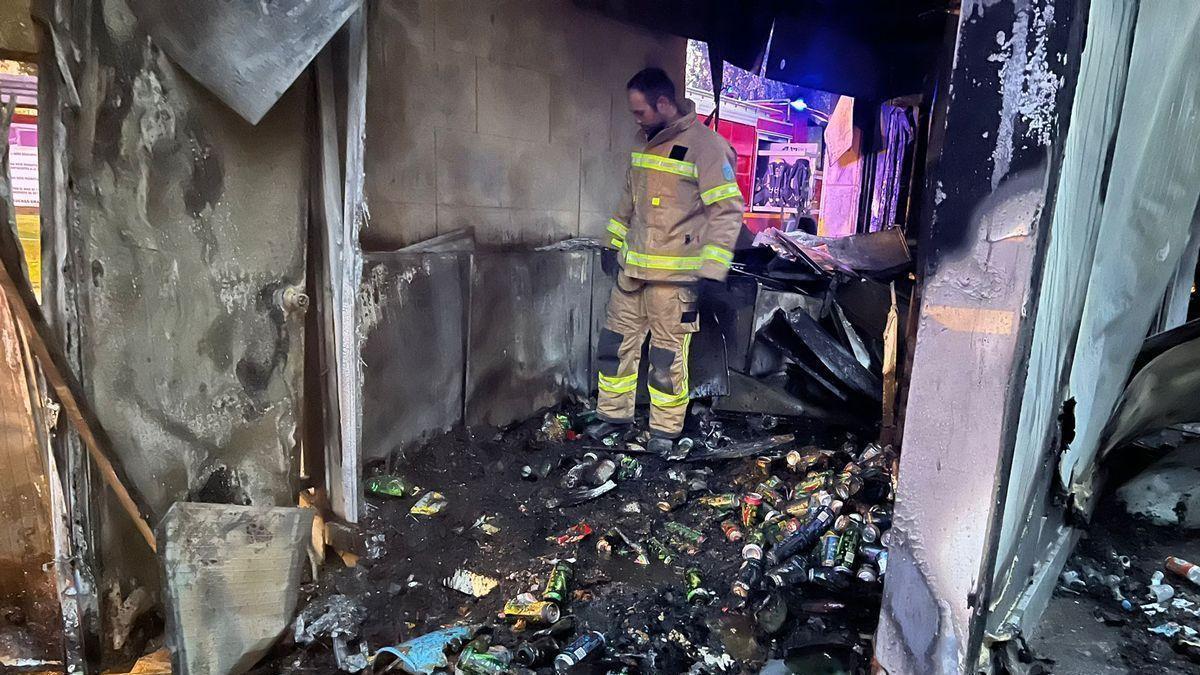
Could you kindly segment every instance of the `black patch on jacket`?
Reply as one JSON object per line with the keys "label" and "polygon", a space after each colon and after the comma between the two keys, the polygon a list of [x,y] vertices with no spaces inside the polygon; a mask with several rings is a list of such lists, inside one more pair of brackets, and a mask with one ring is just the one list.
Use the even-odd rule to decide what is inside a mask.
{"label": "black patch on jacket", "polygon": [[671,150],[669,156],[671,160],[683,161],[688,150],[688,146],[674,145]]}
{"label": "black patch on jacket", "polygon": [[681,323],[685,324],[689,324],[694,322],[697,320],[698,312],[694,310],[692,311],[683,312],[681,316]]}

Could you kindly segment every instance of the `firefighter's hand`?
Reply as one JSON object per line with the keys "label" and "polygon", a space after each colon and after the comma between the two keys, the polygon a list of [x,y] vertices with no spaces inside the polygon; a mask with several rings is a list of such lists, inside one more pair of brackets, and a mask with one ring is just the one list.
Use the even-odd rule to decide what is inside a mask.
{"label": "firefighter's hand", "polygon": [[617,251],[606,248],[601,251],[601,266],[604,273],[609,277],[614,279],[617,277],[620,267],[617,256]]}
{"label": "firefighter's hand", "polygon": [[712,297],[724,293],[727,287],[726,282],[706,278],[702,278],[697,281],[696,289],[699,297]]}

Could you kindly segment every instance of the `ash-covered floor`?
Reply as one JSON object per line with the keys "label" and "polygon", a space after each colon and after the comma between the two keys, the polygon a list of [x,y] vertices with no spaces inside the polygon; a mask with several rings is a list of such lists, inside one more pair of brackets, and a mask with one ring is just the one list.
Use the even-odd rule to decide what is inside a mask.
{"label": "ash-covered floor", "polygon": [[[1200,630],[1200,587],[1164,568],[1167,557],[1172,556],[1193,562],[1200,561],[1200,537],[1182,528],[1157,526],[1141,517],[1129,514],[1111,490],[1100,503],[1090,526],[1070,558],[1036,634],[1032,635],[1029,645],[1038,656],[1050,659],[1045,668],[1058,675],[1115,675],[1119,674],[1160,675],[1200,672],[1200,650],[1183,645],[1190,631]],[[1149,588],[1155,572],[1164,572],[1162,584],[1171,588],[1171,596],[1159,604]]]}
{"label": "ash-covered floor", "polygon": [[[873,489],[869,484],[844,504],[841,514],[863,513],[839,524],[861,530],[871,522],[873,545],[856,544],[850,571],[834,572],[813,557],[821,542],[799,553],[805,568],[817,566],[817,581],[789,582],[779,591],[759,574],[745,602],[730,589],[739,576],[746,540],[728,542],[720,523],[741,517],[740,506],[728,514],[702,503],[703,496],[733,493],[740,499],[773,474],[789,502],[820,501],[812,492],[834,493],[840,471],[854,456],[864,451],[863,438],[782,421],[767,431],[758,417],[721,417],[726,444],[794,432],[795,441],[750,458],[672,463],[648,454],[628,454],[641,465],[641,477],[615,477],[617,488],[578,506],[550,508],[546,502],[562,495],[561,478],[590,450],[612,458],[622,450],[585,437],[561,442],[539,442],[540,416],[511,429],[474,436],[464,430],[440,437],[399,459],[389,470],[422,489],[415,498],[368,495],[369,515],[364,524],[375,550],[352,567],[326,572],[308,591],[309,605],[315,608],[339,593],[361,607],[350,622],[359,622],[368,653],[456,624],[479,627],[469,650],[509,658],[545,624],[529,624],[524,630],[500,615],[505,603],[528,591],[540,597],[555,559],[575,559],[561,615],[574,617],[575,626],[560,635],[559,648],[590,630],[603,634],[606,645],[570,672],[620,673],[759,672],[861,673],[869,667],[882,582],[858,580],[864,557],[879,554],[878,528],[890,519],[890,468],[872,470],[888,487],[874,490],[875,512],[861,499]],[[301,645],[287,639],[256,672],[335,673],[337,663],[328,638]],[[500,581],[496,588],[480,599],[447,587],[443,581],[461,569]],[[443,494],[447,504],[437,516],[414,516],[409,509],[431,490]],[[614,526],[646,552],[650,564],[640,564],[618,536],[606,538],[613,551],[606,556],[596,546]],[[688,569],[698,570],[701,586],[712,594],[711,602],[688,602]],[[693,555],[686,543],[670,523],[683,524],[704,534]],[[559,545],[553,538],[583,523],[593,532],[578,542]],[[818,463],[797,471],[789,470],[785,454],[796,449]],[[531,481],[521,475],[526,465],[537,471],[554,466],[547,477]],[[666,543],[669,564],[649,542],[653,538]],[[553,664],[542,660],[532,671],[553,673]],[[862,575],[886,568],[886,555]],[[771,508],[763,503],[754,529]],[[450,670],[460,656],[450,654]]]}

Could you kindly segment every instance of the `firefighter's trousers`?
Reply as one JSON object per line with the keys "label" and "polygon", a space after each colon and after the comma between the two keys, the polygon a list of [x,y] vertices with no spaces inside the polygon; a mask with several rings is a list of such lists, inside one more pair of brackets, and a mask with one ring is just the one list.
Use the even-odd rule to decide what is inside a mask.
{"label": "firefighter's trousers", "polygon": [[688,355],[692,334],[698,330],[697,293],[692,285],[638,280],[620,274],[610,297],[605,326],[598,341],[598,414],[603,419],[615,422],[632,422],[634,415],[640,359],[647,332],[650,337],[647,390],[651,401],[650,426],[652,432],[674,438],[682,432],[688,403]]}

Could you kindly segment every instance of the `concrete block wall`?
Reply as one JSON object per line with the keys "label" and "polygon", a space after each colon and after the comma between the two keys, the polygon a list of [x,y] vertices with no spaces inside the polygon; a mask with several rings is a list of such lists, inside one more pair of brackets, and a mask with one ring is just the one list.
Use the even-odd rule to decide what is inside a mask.
{"label": "concrete block wall", "polygon": [[370,4],[369,67],[366,149],[366,190],[372,220],[361,236],[366,250],[390,250],[469,225],[483,244],[517,247],[536,246],[575,236],[601,236],[620,188],[637,128],[627,110],[624,84],[634,72],[651,64],[666,69],[682,90],[686,40],[624,24],[579,8],[568,0],[379,0]]}

